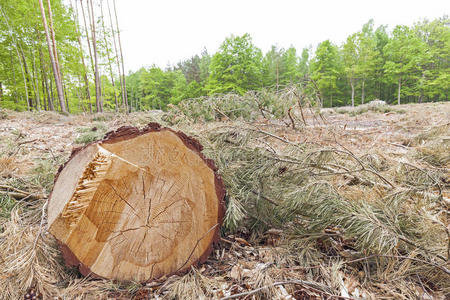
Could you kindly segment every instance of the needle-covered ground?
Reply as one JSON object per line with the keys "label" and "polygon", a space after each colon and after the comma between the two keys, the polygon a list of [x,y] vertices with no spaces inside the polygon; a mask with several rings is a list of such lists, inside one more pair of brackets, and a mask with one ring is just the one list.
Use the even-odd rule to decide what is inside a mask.
{"label": "needle-covered ground", "polygon": [[[20,299],[32,288],[45,299],[221,299],[356,299],[360,298],[379,299],[444,299],[450,295],[450,232],[448,214],[450,199],[450,103],[435,103],[393,106],[378,105],[355,108],[322,109],[290,104],[279,113],[261,106],[244,106],[246,111],[237,114],[235,108],[222,105],[233,101],[211,102],[207,99],[200,104],[179,105],[167,113],[153,112],[124,115],[63,116],[55,113],[22,113],[0,110],[0,299]],[[65,267],[55,241],[46,231],[46,203],[58,166],[65,162],[74,148],[100,138],[107,132],[124,125],[142,126],[155,121],[182,131],[197,138],[204,146],[204,155],[215,160],[227,188],[227,210],[221,240],[206,263],[182,276],[176,275],[146,284],[100,280],[82,277],[77,271]]]}

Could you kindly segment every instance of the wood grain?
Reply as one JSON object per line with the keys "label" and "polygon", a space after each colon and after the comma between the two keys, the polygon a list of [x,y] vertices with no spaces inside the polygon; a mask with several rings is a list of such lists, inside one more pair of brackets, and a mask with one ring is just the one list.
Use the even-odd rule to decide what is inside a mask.
{"label": "wood grain", "polygon": [[110,279],[146,281],[186,270],[193,264],[204,261],[212,249],[211,245],[217,239],[223,215],[223,185],[212,162],[202,156],[198,142],[180,133],[151,124],[143,130],[127,127],[110,134],[106,140],[89,145],[76,153],[59,173],[49,203],[49,231],[61,242],[66,262],[70,265],[80,265],[80,272]]}

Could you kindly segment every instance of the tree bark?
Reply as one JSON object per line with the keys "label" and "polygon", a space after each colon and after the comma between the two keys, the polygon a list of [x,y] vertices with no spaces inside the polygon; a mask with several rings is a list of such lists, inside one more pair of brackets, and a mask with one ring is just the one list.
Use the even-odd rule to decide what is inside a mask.
{"label": "tree bark", "polygon": [[364,104],[365,98],[365,80],[362,80],[362,91],[361,98],[362,104]]}
{"label": "tree bark", "polygon": [[13,62],[13,57],[11,49],[9,52],[10,52],[11,69],[13,73],[13,83],[14,85],[13,90],[14,100],[17,105],[18,102],[17,93],[16,89],[17,81],[16,83],[15,68]]}
{"label": "tree bark", "polygon": [[[79,29],[78,16],[78,6],[75,0],[74,20],[75,18],[75,25],[76,29],[77,41],[79,46],[80,56],[82,62],[83,68],[83,77],[85,86],[85,90],[87,101],[88,99],[90,113],[92,113],[92,107],[90,91],[89,82],[86,64],[84,58],[83,49],[81,39],[81,34]],[[72,7],[72,1],[70,1],[71,8]],[[80,0],[80,4],[82,5],[82,3]],[[90,45],[88,45],[89,47],[89,51],[90,49]],[[84,18],[84,14],[83,12],[83,16]]]}
{"label": "tree bark", "polygon": [[[79,266],[81,274],[117,280],[146,281],[189,270],[192,265],[205,261],[212,250],[212,244],[219,240],[221,225],[224,213],[224,188],[213,162],[204,158],[199,142],[179,132],[152,123],[142,130],[132,127],[123,127],[114,132],[108,133],[105,140],[91,144],[75,152],[58,174],[48,204],[48,230],[60,242],[63,256],[67,265]],[[135,151],[145,147],[147,151]]]}
{"label": "tree bark", "polygon": [[402,104],[401,103],[400,96],[401,98],[401,86],[402,80],[403,79],[399,78],[398,83],[398,98],[397,96],[398,105]]}
{"label": "tree bark", "polygon": [[39,46],[39,52],[41,68],[42,78],[43,83],[46,91],[47,97],[47,106],[48,110],[54,111],[54,106],[51,96],[50,98],[50,93],[49,88],[47,74],[47,70],[45,66],[45,63],[42,51],[41,46]]}
{"label": "tree bark", "polygon": [[355,91],[353,79],[351,79],[350,82],[351,87],[352,91],[351,96],[351,102],[353,108],[354,106],[354,99]]}
{"label": "tree bark", "polygon": [[95,18],[92,0],[88,0],[88,15],[90,20],[90,24],[92,35],[91,34],[94,57],[94,73],[95,77],[96,95],[96,106],[97,112],[103,112],[102,98],[101,89],[101,85],[99,72],[98,61],[97,44],[96,39]]}
{"label": "tree bark", "polygon": [[49,30],[51,35],[52,47],[53,52],[58,72],[59,77],[62,85],[63,78],[61,72],[61,68],[60,64],[57,50],[55,34],[53,20],[52,12],[51,7],[50,0],[47,0],[48,13],[49,17]]}
{"label": "tree bark", "polygon": [[113,42],[115,54],[116,62],[118,70],[118,75],[119,75],[121,91],[122,99],[122,104],[126,109],[124,110],[128,111],[128,109],[125,105],[125,94],[124,89],[120,64],[119,59],[119,54],[117,48],[115,33],[114,29],[114,25],[110,8],[109,1],[107,1],[108,12],[112,31]]}
{"label": "tree bark", "polygon": [[[19,47],[20,53],[22,60],[24,68],[24,73],[27,84],[31,83],[31,85],[35,93],[35,89],[32,78],[30,81],[30,76],[28,68],[28,64],[27,64],[25,55],[21,46],[18,43]],[[27,107],[31,110],[33,106],[33,102],[30,93],[32,91],[28,90],[28,94],[26,95],[27,103]]]}
{"label": "tree bark", "polygon": [[[83,4],[83,0],[80,0],[80,4],[82,13],[85,30],[86,37],[88,46],[90,60],[91,64],[92,72],[95,73],[94,64],[91,46],[89,35],[89,30],[87,24],[84,8]],[[89,9],[89,4],[88,2],[86,3],[87,9]]]}
{"label": "tree bark", "polygon": [[61,109],[61,111],[65,113],[67,112],[65,104],[62,84],[60,76],[55,59],[54,57],[50,39],[50,36],[47,24],[45,12],[43,5],[42,0],[39,0],[40,10],[41,10],[42,20],[46,37],[49,52],[50,60],[52,64],[53,71],[55,79],[55,83],[57,90],[58,97]]}
{"label": "tree bark", "polygon": [[31,49],[32,56],[33,62],[33,72],[34,80],[33,78],[35,89],[35,99],[36,105],[35,107],[37,111],[39,111],[41,110],[40,97],[39,87],[38,72],[36,65],[36,61],[35,56],[33,49]]}
{"label": "tree bark", "polygon": [[120,53],[122,68],[122,75],[123,89],[125,101],[125,105],[127,109],[127,113],[129,111],[128,107],[128,103],[126,85],[125,73],[124,64],[123,53],[121,43],[119,26],[118,19],[117,15],[116,4],[115,0],[113,0],[116,23],[118,39]]}
{"label": "tree bark", "polygon": [[115,111],[118,112],[118,107],[119,109],[118,103],[116,90],[114,78],[112,69],[111,62],[110,53],[108,43],[106,36],[106,30],[104,22],[103,3],[103,1],[100,1],[101,11],[102,24],[104,35],[104,39],[107,56],[109,69],[110,73],[111,81],[114,92],[115,106]]}

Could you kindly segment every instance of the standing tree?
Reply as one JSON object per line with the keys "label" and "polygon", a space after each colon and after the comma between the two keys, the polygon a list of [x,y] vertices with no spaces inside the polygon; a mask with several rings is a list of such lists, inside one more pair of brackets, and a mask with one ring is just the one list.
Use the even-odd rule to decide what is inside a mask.
{"label": "standing tree", "polygon": [[397,26],[393,32],[393,36],[389,41],[385,47],[385,51],[387,56],[387,61],[385,65],[386,72],[391,79],[397,81],[398,85],[397,98],[397,103],[401,105],[401,100],[402,84],[408,80],[413,78],[416,80],[421,77],[422,71],[420,68],[422,62],[424,58],[425,50],[425,45],[409,27],[405,26]]}
{"label": "standing tree", "polygon": [[356,81],[358,77],[358,71],[359,55],[357,43],[357,34],[353,34],[348,37],[346,42],[343,47],[343,55],[345,66],[345,72],[351,87],[351,102],[353,108],[355,104],[354,97],[355,99],[355,87]]}
{"label": "standing tree", "polygon": [[[83,77],[85,85],[85,89],[86,97],[88,101],[89,105],[89,110],[91,114],[92,112],[92,106],[91,99],[89,82],[87,69],[84,57],[83,49],[81,39],[81,34],[79,29],[78,16],[78,6],[76,0],[75,2],[75,10],[73,11],[74,15],[76,32],[77,40],[79,47],[80,56],[83,68]],[[72,8],[72,2],[70,2]],[[82,2],[80,2],[81,4],[82,6]]]}
{"label": "standing tree", "polygon": [[366,81],[373,72],[375,68],[376,58],[377,53],[376,50],[376,41],[374,37],[373,26],[374,22],[371,20],[364,25],[361,31],[357,33],[357,41],[359,52],[358,72],[360,76],[361,84],[361,103],[364,104],[365,98],[365,85]]}
{"label": "standing tree", "polygon": [[48,28],[45,12],[43,5],[42,0],[39,0],[40,10],[41,10],[42,20],[46,37],[49,53],[50,59],[52,66],[55,79],[55,83],[57,90],[58,97],[61,109],[61,111],[66,113],[67,112],[64,99],[64,95],[62,83],[60,75],[60,71],[58,70],[58,66],[55,59],[54,52],[54,50],[56,54],[56,44],[53,51]]}
{"label": "standing tree", "polygon": [[95,22],[96,24],[92,0],[88,0],[88,16],[89,16],[92,35],[91,34],[94,56],[94,73],[95,77],[96,97],[96,106],[97,112],[103,112],[103,108],[101,88],[101,84],[98,63],[98,57],[97,48],[96,33]]}
{"label": "standing tree", "polygon": [[333,105],[333,98],[336,94],[335,90],[337,86],[337,82],[340,72],[340,64],[339,57],[338,48],[328,40],[327,40],[319,44],[316,51],[315,56],[311,63],[311,78],[316,81],[323,97],[324,97],[323,102],[326,98],[330,99],[330,107],[334,106]]}
{"label": "standing tree", "polygon": [[107,55],[107,64],[109,68],[112,86],[113,87],[115,103],[115,111],[118,112],[118,107],[119,109],[118,103],[116,90],[112,67],[111,62],[110,52],[107,37],[107,33],[104,20],[103,6],[103,2],[101,1],[100,0],[101,12],[102,25],[104,40],[106,53]]}
{"label": "standing tree", "polygon": [[127,113],[129,110],[128,99],[127,95],[126,84],[125,72],[123,54],[121,42],[119,26],[117,13],[115,0],[113,0],[116,24],[118,39],[119,48],[120,52],[121,63],[122,69],[122,78],[123,96],[125,101],[124,103]]}
{"label": "standing tree", "polygon": [[220,50],[213,57],[210,66],[210,73],[209,80],[207,87],[209,94],[229,92],[232,91],[242,94],[251,89],[257,89],[261,87],[262,75],[262,54],[260,49],[253,45],[252,40],[249,34],[245,34],[240,37],[233,36],[225,40],[220,47]]}

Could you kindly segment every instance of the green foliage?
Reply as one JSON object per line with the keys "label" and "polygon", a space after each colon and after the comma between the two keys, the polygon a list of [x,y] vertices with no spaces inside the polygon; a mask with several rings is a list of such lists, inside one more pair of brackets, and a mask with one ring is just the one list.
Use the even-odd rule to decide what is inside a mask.
{"label": "green foliage", "polygon": [[[350,34],[342,45],[336,45],[328,40],[319,44],[315,52],[311,54],[311,47],[302,49],[300,54],[294,47],[282,48],[274,46],[265,54],[254,44],[249,34],[228,37],[222,43],[217,53],[209,54],[205,49],[201,53],[164,70],[156,66],[141,69],[127,75],[127,93],[130,111],[157,110],[166,110],[169,103],[175,105],[184,99],[231,92],[240,95],[266,88],[282,89],[289,85],[297,85],[307,78],[312,78],[320,91],[321,105],[331,107],[351,104],[350,99],[357,105],[375,99],[382,99],[390,103],[395,101],[408,102],[437,101],[448,100],[448,83],[450,79],[450,23],[448,15],[432,21],[424,20],[412,26],[398,26],[390,33],[385,25],[374,29],[374,21],[370,20],[357,32]],[[24,0],[5,0],[0,4],[2,21],[0,25],[0,107],[16,111],[33,110],[59,110],[59,105],[38,3]],[[70,113],[90,112],[95,106],[95,88],[90,59],[84,46],[80,49],[77,38],[86,43],[85,29],[78,26],[72,13],[78,9],[70,10],[62,0],[51,0],[55,33],[67,104]],[[119,77],[114,73],[116,60],[111,42],[113,31],[100,25],[106,22],[97,16],[98,53],[100,62],[103,106],[106,111],[116,111],[116,98],[121,110],[123,106]],[[85,70],[87,74],[88,89],[84,79]],[[80,62],[85,59],[86,67]]]}
{"label": "green foliage", "polygon": [[286,116],[290,107],[294,105],[296,100],[292,96],[289,89],[274,92],[268,89],[263,89],[257,92],[250,91],[242,95],[231,93],[220,95],[206,96],[184,100],[176,106],[171,106],[168,112],[164,115],[163,119],[171,124],[175,124],[182,121],[194,122],[205,122],[221,120],[239,120],[251,121],[261,117],[268,119],[273,118],[282,118]]}
{"label": "green foliage", "polygon": [[332,100],[334,96],[341,96],[336,91],[338,78],[342,73],[342,64],[339,52],[338,47],[334,45],[328,40],[327,40],[319,44],[316,51],[315,56],[311,63],[311,78],[316,81],[325,101],[329,99],[329,107],[333,106]]}
{"label": "green foliage", "polygon": [[6,195],[1,194],[0,197],[0,219],[5,218],[9,218],[11,210],[12,210],[16,203],[16,200]]}
{"label": "green foliage", "polygon": [[262,52],[253,44],[249,33],[242,36],[232,36],[224,41],[220,47],[220,50],[213,56],[209,67],[210,73],[209,80],[206,87],[209,94],[231,92],[235,92],[242,95],[248,90],[254,90],[259,89],[262,85]]}

